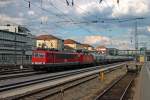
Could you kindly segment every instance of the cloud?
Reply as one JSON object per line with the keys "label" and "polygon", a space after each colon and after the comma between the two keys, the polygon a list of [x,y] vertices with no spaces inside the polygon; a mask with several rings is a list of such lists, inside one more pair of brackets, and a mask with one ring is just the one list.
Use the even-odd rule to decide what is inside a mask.
{"label": "cloud", "polygon": [[11,3],[15,1],[16,0],[0,0],[0,7],[6,6],[6,5]]}
{"label": "cloud", "polygon": [[9,24],[7,23],[12,24],[17,24],[22,25],[24,20],[23,18],[20,18],[8,16],[3,14],[4,15],[0,15],[0,24]]}
{"label": "cloud", "polygon": [[107,37],[99,35],[90,35],[92,36],[88,36],[84,37],[84,43],[90,44],[96,46],[104,45],[105,46],[109,48],[113,48],[124,49],[128,50],[126,49],[134,49],[134,48],[133,44],[131,44],[129,39],[127,40],[128,39],[118,38],[111,38],[111,39]]}
{"label": "cloud", "polygon": [[30,10],[28,12],[29,15],[34,15],[36,13],[34,11]]}
{"label": "cloud", "polygon": [[147,29],[150,33],[150,26],[148,26]]}
{"label": "cloud", "polygon": [[133,43],[132,45],[129,40],[119,39],[113,39],[111,42],[111,47],[114,47],[120,49],[126,50],[130,49],[134,49]]}
{"label": "cloud", "polygon": [[150,12],[149,8],[150,4],[149,0],[120,0],[119,5],[117,4],[117,0],[110,0],[109,2],[107,1],[102,1],[102,3],[101,4],[97,3],[99,2],[88,0],[84,1],[80,1],[76,2],[77,6],[75,6],[75,7],[77,14],[81,14],[81,16],[88,15],[89,13],[89,16],[92,15],[98,16],[101,15],[100,17],[104,16],[107,17],[120,17],[133,16],[133,17],[137,16],[141,16],[146,15]]}
{"label": "cloud", "polygon": [[113,7],[112,17],[113,16],[114,17],[125,16],[129,15],[127,16],[141,16],[147,14],[149,11],[149,5],[148,0],[141,0],[143,1],[139,0],[121,0],[118,7],[116,6]]}
{"label": "cloud", "polygon": [[25,14],[21,12],[17,14],[20,16],[18,17],[23,17],[24,15]]}
{"label": "cloud", "polygon": [[77,13],[80,14],[84,14],[88,12],[94,11],[94,10],[98,9],[97,4],[96,2],[87,2],[89,3],[79,4],[80,7],[75,7]]}
{"label": "cloud", "polygon": [[84,39],[84,43],[93,44],[105,44],[105,45],[109,44],[110,40],[108,37],[97,35],[92,35],[90,36],[86,36]]}
{"label": "cloud", "polygon": [[148,26],[149,27],[144,27],[138,28],[137,33],[138,31],[138,36],[141,37],[139,36],[149,37],[150,35],[150,27]]}
{"label": "cloud", "polygon": [[[144,16],[144,17],[149,16],[150,10],[150,0],[120,0],[120,2],[119,7],[116,1],[118,0],[104,0],[100,5],[98,0],[76,0],[74,1],[75,5],[73,7],[71,6],[67,6],[65,0],[43,0],[43,6],[42,4],[43,9],[39,8],[41,7],[40,0],[30,0],[31,2],[31,7],[29,10],[28,3],[23,0],[0,0],[0,8],[4,9],[5,10],[0,10],[0,23],[5,22],[9,22],[26,25],[27,28],[31,29],[31,33],[37,34],[43,31],[47,31],[51,33],[50,30],[54,32],[63,33],[59,35],[65,37],[63,38],[77,37],[76,40],[80,40],[84,42],[85,43],[87,43],[95,45],[103,45],[103,44],[111,47],[111,43],[114,47],[122,48],[126,48],[131,47],[129,42],[127,41],[131,41],[123,38],[125,38],[124,31],[126,32],[130,29],[135,27],[135,25],[134,21],[120,23],[109,21],[111,20],[105,20],[104,19],[105,23],[101,23],[102,20],[104,20],[100,18],[132,18]],[[150,32],[150,23],[150,19],[138,20],[138,26],[139,35],[149,36]],[[113,34],[112,39],[106,37],[104,33],[110,33],[108,30],[109,29],[113,30],[111,32],[116,34]],[[92,20],[96,20],[100,22],[100,23],[91,23]],[[114,37],[118,37],[116,36],[121,36],[122,40],[119,38],[114,39]],[[146,27],[147,29],[143,29],[139,29],[141,27]],[[79,23],[85,21],[90,23]],[[91,35],[91,33],[97,34],[99,35]],[[64,36],[64,33],[69,33],[72,35],[65,34]],[[80,37],[80,33],[84,35]],[[78,23],[76,24],[72,23],[72,19],[74,23]],[[101,33],[101,35],[98,34]],[[125,35],[128,36],[128,34]],[[47,10],[42,10],[45,9]],[[66,22],[69,21],[71,22]],[[84,31],[79,31],[82,30]],[[80,38],[83,37],[85,38]]]}

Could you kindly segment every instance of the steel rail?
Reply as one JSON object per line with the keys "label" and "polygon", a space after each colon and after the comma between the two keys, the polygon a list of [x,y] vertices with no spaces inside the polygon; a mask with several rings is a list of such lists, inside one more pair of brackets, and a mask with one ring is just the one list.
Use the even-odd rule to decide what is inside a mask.
{"label": "steel rail", "polygon": [[120,99],[121,100],[125,100],[125,95],[126,95],[129,88],[134,80],[134,78],[131,80],[130,81],[125,90]]}
{"label": "steel rail", "polygon": [[12,89],[21,87],[25,86],[39,83],[48,81],[60,78],[67,77],[67,76],[79,74],[83,72],[86,72],[98,69],[97,66],[96,68],[92,68],[84,69],[76,71],[71,72],[73,71],[66,73],[60,74],[52,76],[44,77],[45,78],[40,78],[32,80],[25,81],[11,84],[0,86],[0,92]]}
{"label": "steel rail", "polygon": [[[38,96],[37,100],[38,99],[39,100],[43,100],[47,98],[56,94],[61,93],[63,94],[64,92],[65,91],[72,88],[81,84],[86,83],[86,82],[96,78],[97,77],[99,76],[93,76],[91,77],[92,76],[88,77],[89,78],[85,77],[80,79],[77,80],[82,80],[81,81],[74,84],[70,86],[65,87],[52,92],[52,93],[47,92],[42,95]],[[27,97],[30,96],[39,94],[44,91],[48,91],[49,89],[53,89],[58,87],[51,87],[53,88],[48,88],[35,92],[34,92],[30,94],[25,95],[15,98],[16,99],[22,99]],[[68,83],[63,83],[65,84],[61,84],[60,86],[66,84]],[[72,81],[69,83],[73,82],[75,81]],[[88,79],[83,79],[86,78],[87,78]],[[76,79],[75,82],[76,81],[77,81]]]}
{"label": "steel rail", "polygon": [[[127,77],[128,73],[124,75],[116,80],[104,90],[103,91],[103,92],[98,95],[95,99],[96,100],[103,100],[103,96],[106,95],[107,97],[107,92],[108,94],[110,90],[112,92],[111,89],[114,89],[112,88],[119,84],[119,82],[123,81],[123,79]],[[126,95],[129,88],[134,80],[135,75],[133,73],[133,76],[130,76],[133,78],[129,79],[129,81],[126,86],[126,87],[122,89],[123,91],[123,92],[119,98],[119,99],[116,100],[125,100],[125,95]],[[110,100],[112,99],[111,97]],[[112,95],[114,94],[110,94]],[[117,90],[117,92],[118,92],[118,91]]]}
{"label": "steel rail", "polygon": [[[59,86],[61,84],[73,81],[83,78],[97,74],[101,71],[106,71],[118,68],[125,64],[126,63],[120,63],[122,64],[114,65],[113,65],[109,67],[104,68],[97,70],[99,69],[91,70],[87,70],[87,73],[84,69],[84,71],[77,72],[79,73],[65,74],[60,76],[59,74],[57,77],[52,77],[49,79],[45,78],[47,79],[42,80],[40,79],[39,81],[35,82],[31,81],[31,83],[28,82],[22,85],[22,84],[18,86],[10,86],[12,87],[6,86],[8,87],[4,86],[0,91],[4,91],[17,88],[21,87],[35,84],[44,82],[53,80],[57,79],[61,79],[68,76],[75,76],[77,74],[81,74],[81,76],[77,76],[73,79],[69,80],[71,79],[69,79],[66,81],[62,83],[60,81]],[[58,86],[58,84],[55,84],[55,85],[50,88],[57,86]],[[85,73],[82,73],[83,72]]]}
{"label": "steel rail", "polygon": [[42,74],[46,72],[42,71],[44,72],[40,71],[38,72],[34,71],[30,71],[28,72],[18,73],[14,74],[2,75],[0,75],[0,80],[5,80],[14,78],[25,77],[33,75]]}
{"label": "steel rail", "polygon": [[33,72],[33,70],[31,69],[17,69],[15,70],[10,70],[0,71],[0,75],[2,75],[13,74],[20,73]]}
{"label": "steel rail", "polygon": [[[52,80],[64,77],[68,76],[73,75],[79,74],[83,72],[86,72],[98,69],[101,67],[98,66],[96,67],[92,67],[84,69],[70,71],[65,73],[49,76],[41,78],[33,79],[25,81],[13,83],[8,84],[4,85],[0,85],[0,92],[12,89],[24,86],[35,84],[43,82]],[[110,66],[114,64],[109,64],[111,65],[107,65],[105,66]]]}

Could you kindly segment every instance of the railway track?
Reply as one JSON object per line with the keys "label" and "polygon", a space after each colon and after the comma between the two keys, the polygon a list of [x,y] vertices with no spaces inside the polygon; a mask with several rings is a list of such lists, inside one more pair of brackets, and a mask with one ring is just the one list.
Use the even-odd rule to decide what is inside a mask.
{"label": "railway track", "polygon": [[[37,71],[31,70],[27,70],[23,69],[25,70],[15,70],[11,72],[12,71],[5,71],[5,74],[3,73],[0,74],[0,80],[5,80],[14,78],[25,77],[35,75],[41,74],[45,74],[47,72],[43,71]],[[110,65],[114,65],[112,64],[108,64],[108,66]],[[120,63],[115,63],[118,64]],[[105,66],[107,66],[106,64]],[[96,66],[95,68],[97,68]],[[93,68],[94,68],[94,67],[93,66]],[[88,69],[88,68],[87,67],[87,69]],[[90,69],[91,69],[91,68],[90,67]],[[53,73],[54,73],[54,72],[53,71]]]}
{"label": "railway track", "polygon": [[33,70],[31,69],[15,69],[11,70],[6,70],[0,71],[0,75],[4,75],[13,74],[20,73],[33,72]]}
{"label": "railway track", "polygon": [[[47,76],[48,77],[43,76],[43,78],[38,78],[30,80],[22,81],[13,83],[5,84],[1,85],[0,92],[1,92],[0,95],[1,96],[4,98],[9,97],[17,99],[19,98],[20,99],[28,97],[29,95],[33,95],[38,93],[44,90],[46,90],[50,88],[54,87],[56,86],[52,84],[56,84],[57,84],[57,85],[61,83],[61,84],[65,82],[64,81],[72,80],[72,79],[76,77],[73,76],[78,76],[79,80],[81,76],[78,74],[83,74],[83,76],[85,72],[86,74],[84,75],[88,74],[87,75],[94,73],[98,73],[100,69],[100,67],[94,67],[96,68],[91,68],[81,69],[77,71],[78,70],[74,71],[62,72],[58,74],[55,74]],[[17,96],[13,97],[11,95],[15,92],[11,93],[9,92],[12,91],[10,92],[15,91],[21,91],[22,93],[19,92]],[[95,77],[96,76],[92,77],[94,76],[90,77],[92,76],[88,77],[86,77],[91,79]],[[123,64],[119,64],[116,66],[119,66],[124,64],[122,63]],[[38,87],[42,88],[42,90],[40,89],[37,90],[37,88],[40,88]],[[33,89],[31,93],[31,90],[29,89],[34,88],[34,91]],[[87,79],[82,82],[84,82],[90,79]],[[113,64],[112,67],[114,66],[115,67],[116,65]],[[26,92],[24,91],[28,91],[26,90],[30,91],[30,92]],[[68,78],[68,77],[73,77],[69,79]],[[51,84],[53,85],[51,87],[50,84]],[[110,68],[106,68],[104,69],[108,69]],[[78,79],[74,79],[76,80]],[[59,80],[61,81],[58,81]],[[46,87],[47,86],[49,87]],[[45,87],[47,88],[44,88]],[[19,95],[20,94],[22,95]]]}
{"label": "railway track", "polygon": [[121,77],[113,83],[101,93],[99,94],[95,100],[126,100],[126,96],[128,92],[128,88],[129,89],[131,85],[134,80],[134,79],[136,76],[136,74],[134,73],[127,73],[127,74]]}
{"label": "railway track", "polygon": [[[14,75],[17,74],[19,75],[20,73],[28,73],[33,72],[31,73],[36,72],[31,68],[25,68],[23,69],[17,69],[5,70],[1,70],[0,73],[1,77],[3,75],[4,76],[5,75],[9,75],[10,73],[10,76],[13,76],[14,73]],[[122,62],[118,62],[118,64],[121,63]],[[117,63],[111,63],[113,64],[117,64]],[[110,65],[112,64],[107,64]],[[75,68],[74,70],[76,70]],[[103,65],[102,64],[102,66],[103,66]],[[20,76],[21,76],[22,75],[20,75]]]}
{"label": "railway track", "polygon": [[27,72],[29,71],[25,72],[20,73],[22,72],[18,73],[8,74],[4,75],[0,75],[0,80],[4,80],[2,81],[15,78],[24,77],[35,75],[39,74],[43,74],[47,72],[41,71],[38,72],[32,71]]}
{"label": "railway track", "polygon": [[[53,74],[52,75],[47,73],[48,74],[43,74],[45,75],[41,78],[32,79],[32,78],[28,80],[19,82],[12,83],[1,85],[0,84],[1,89],[0,87],[0,92],[7,90],[8,90],[24,86],[35,84],[43,82],[52,80],[60,78],[69,76],[79,74],[85,72],[91,71],[101,68],[99,67],[92,67],[94,68],[90,67],[92,68],[88,68],[77,70],[76,70],[65,72]],[[36,77],[38,77],[37,75]]]}

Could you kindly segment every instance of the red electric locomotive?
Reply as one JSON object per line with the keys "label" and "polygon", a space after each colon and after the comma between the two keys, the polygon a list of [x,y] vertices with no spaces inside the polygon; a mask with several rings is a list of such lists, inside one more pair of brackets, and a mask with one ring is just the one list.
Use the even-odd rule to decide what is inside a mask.
{"label": "red electric locomotive", "polygon": [[32,62],[33,68],[36,70],[53,70],[60,69],[69,68],[71,69],[72,67],[76,68],[74,67],[79,67],[81,65],[92,65],[94,63],[94,59],[92,55],[90,54],[80,53],[72,52],[58,51],[42,50],[35,50],[34,52],[33,50]]}

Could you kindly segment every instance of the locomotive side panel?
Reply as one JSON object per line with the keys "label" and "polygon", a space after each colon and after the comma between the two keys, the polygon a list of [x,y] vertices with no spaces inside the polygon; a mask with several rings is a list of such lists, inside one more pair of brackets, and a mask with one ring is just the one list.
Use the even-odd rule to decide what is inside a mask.
{"label": "locomotive side panel", "polygon": [[53,64],[54,62],[54,54],[51,52],[47,52],[46,55],[46,64]]}
{"label": "locomotive side panel", "polygon": [[85,54],[81,54],[80,59],[80,63],[83,64],[93,64],[94,62],[94,57],[91,55]]}

